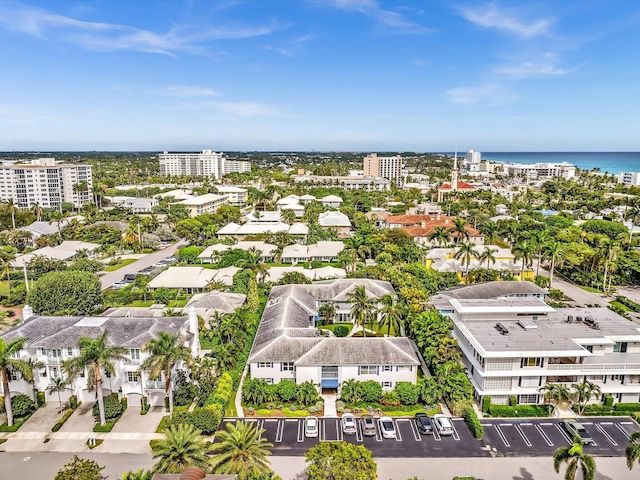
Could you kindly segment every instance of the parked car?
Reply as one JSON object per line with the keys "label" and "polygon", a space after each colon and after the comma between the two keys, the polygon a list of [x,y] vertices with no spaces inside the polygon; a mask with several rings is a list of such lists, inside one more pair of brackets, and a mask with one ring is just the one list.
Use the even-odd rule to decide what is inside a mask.
{"label": "parked car", "polygon": [[134,273],[127,273],[129,274],[125,274],[123,280],[126,283],[131,283],[135,281],[136,274]]}
{"label": "parked car", "polygon": [[343,415],[341,420],[343,433],[347,435],[352,435],[356,434],[357,427],[356,420],[355,416],[347,413]]}
{"label": "parked car", "polygon": [[573,420],[567,420],[563,421],[560,421],[560,425],[564,427],[564,428],[569,434],[572,437],[576,435],[579,436],[583,444],[595,445],[595,442],[591,436],[582,424],[577,421]]}
{"label": "parked car", "polygon": [[318,436],[319,426],[319,421],[317,417],[313,416],[307,416],[304,421],[304,432],[306,438],[314,438]]}
{"label": "parked car", "polygon": [[379,420],[380,430],[383,438],[394,439],[396,438],[396,432],[394,423],[391,417],[381,417]]}
{"label": "parked car", "polygon": [[377,431],[376,424],[372,416],[366,416],[362,418],[362,430],[363,436],[375,436]]}
{"label": "parked car", "polygon": [[433,423],[438,432],[442,436],[453,435],[453,426],[449,418],[442,414],[437,414],[433,416]]}
{"label": "parked car", "polygon": [[127,282],[122,281],[118,281],[114,283],[111,286],[112,289],[120,289],[128,286],[130,284]]}
{"label": "parked car", "polygon": [[433,425],[431,420],[426,413],[417,413],[414,417],[415,424],[418,430],[421,434],[433,434]]}

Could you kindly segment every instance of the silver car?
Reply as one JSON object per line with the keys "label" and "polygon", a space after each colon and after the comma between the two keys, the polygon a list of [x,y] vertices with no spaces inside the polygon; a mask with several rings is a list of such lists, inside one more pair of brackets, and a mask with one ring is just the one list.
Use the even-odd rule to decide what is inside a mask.
{"label": "silver car", "polygon": [[591,436],[582,424],[577,421],[573,420],[560,421],[560,425],[563,426],[570,436],[577,436],[581,439],[583,444],[595,445],[595,442]]}
{"label": "silver car", "polygon": [[391,417],[381,417],[379,420],[380,430],[383,438],[394,439],[396,438],[396,432],[394,423]]}
{"label": "silver car", "polygon": [[306,438],[314,438],[318,437],[319,427],[319,421],[317,417],[313,416],[307,416],[304,421],[304,432]]}

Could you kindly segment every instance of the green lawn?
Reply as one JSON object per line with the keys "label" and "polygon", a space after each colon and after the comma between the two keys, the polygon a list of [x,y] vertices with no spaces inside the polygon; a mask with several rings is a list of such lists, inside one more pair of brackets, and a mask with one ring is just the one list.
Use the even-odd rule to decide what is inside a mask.
{"label": "green lawn", "polygon": [[617,301],[614,301],[610,302],[610,304],[615,307],[619,308],[626,312],[633,312],[634,310],[621,303]]}
{"label": "green lawn", "polygon": [[580,286],[580,288],[586,291],[592,293],[601,294],[604,293],[600,290],[592,287],[586,286]]}
{"label": "green lawn", "polygon": [[9,282],[5,280],[4,281],[0,281],[0,296],[8,296],[9,290]]}
{"label": "green lawn", "polygon": [[326,325],[317,328],[327,330],[329,330],[332,332],[334,332],[335,327],[339,325],[343,325],[348,327],[349,329],[349,333],[353,328],[353,324],[350,322],[347,322],[343,323],[338,323]]}
{"label": "green lawn", "polygon": [[137,261],[139,259],[130,258],[129,259],[125,259],[123,260],[119,263],[115,265],[110,265],[105,267],[103,271],[110,272],[115,271],[123,267],[131,264]]}
{"label": "green lawn", "polygon": [[135,307],[149,307],[154,304],[154,300],[147,300],[146,302],[142,300],[135,300],[128,305],[126,306]]}

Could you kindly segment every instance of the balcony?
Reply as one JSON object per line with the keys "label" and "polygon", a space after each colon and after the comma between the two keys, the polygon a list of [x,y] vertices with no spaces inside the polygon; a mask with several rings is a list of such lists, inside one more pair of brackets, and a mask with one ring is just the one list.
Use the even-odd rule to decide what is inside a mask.
{"label": "balcony", "polygon": [[152,389],[165,390],[165,382],[161,380],[154,380],[156,381],[151,380],[147,380],[145,383],[145,388],[150,389]]}
{"label": "balcony", "polygon": [[617,371],[635,371],[640,372],[640,364],[548,364],[545,369],[549,371],[558,371],[590,372]]}

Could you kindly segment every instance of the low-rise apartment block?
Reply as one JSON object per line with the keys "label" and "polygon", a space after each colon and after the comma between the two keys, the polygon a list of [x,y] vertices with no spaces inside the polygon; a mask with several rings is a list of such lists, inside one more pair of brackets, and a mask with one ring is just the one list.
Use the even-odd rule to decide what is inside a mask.
{"label": "low-rise apartment block", "polygon": [[177,204],[184,205],[189,212],[190,217],[195,217],[204,214],[214,213],[222,206],[228,204],[229,198],[225,195],[221,195],[209,193],[209,194],[194,196],[191,198],[177,202]]}

